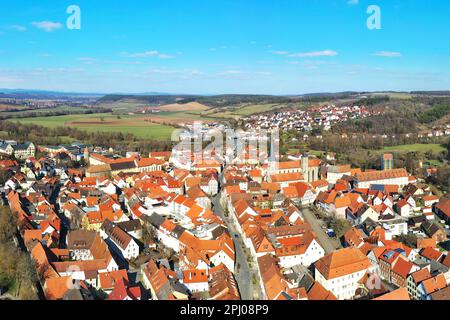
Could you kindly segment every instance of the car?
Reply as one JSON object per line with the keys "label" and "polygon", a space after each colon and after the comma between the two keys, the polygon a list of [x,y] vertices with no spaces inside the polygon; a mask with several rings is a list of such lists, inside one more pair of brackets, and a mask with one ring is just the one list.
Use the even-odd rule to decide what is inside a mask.
{"label": "car", "polygon": [[322,225],[321,227],[324,231],[325,229],[326,231],[327,227],[326,225]]}
{"label": "car", "polygon": [[327,231],[327,235],[331,238],[336,238],[336,234],[334,230],[332,229],[328,229]]}

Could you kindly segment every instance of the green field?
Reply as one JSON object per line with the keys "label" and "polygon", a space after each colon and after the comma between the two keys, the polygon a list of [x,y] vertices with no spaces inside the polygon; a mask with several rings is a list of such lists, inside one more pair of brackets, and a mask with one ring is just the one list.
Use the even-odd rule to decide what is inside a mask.
{"label": "green field", "polygon": [[45,127],[54,128],[64,126],[68,126],[91,132],[120,132],[125,134],[130,133],[140,138],[166,140],[170,138],[174,128],[170,126],[148,122],[141,116],[137,116],[123,115],[119,116],[108,113],[103,114],[74,115],[28,118],[13,120],[21,123],[41,125]]}
{"label": "green field", "polygon": [[234,119],[238,119],[249,116],[255,114],[262,113],[277,109],[285,106],[286,105],[270,104],[242,104],[244,105],[221,108],[210,109],[203,112],[203,114],[214,117],[219,118]]}
{"label": "green field", "polygon": [[431,151],[435,153],[439,153],[442,152],[446,150],[442,145],[438,144],[413,144],[409,145],[405,145],[389,147],[385,147],[382,151],[398,152],[424,152]]}
{"label": "green field", "polygon": [[377,93],[370,94],[373,96],[388,96],[393,99],[406,100],[411,100],[413,97],[414,96],[409,93],[395,92],[385,92],[387,93],[381,92],[379,92]]}
{"label": "green field", "polygon": [[[59,112],[64,113],[82,114],[83,112],[94,111],[98,111],[92,108],[82,107],[61,106],[53,108],[37,108],[30,110],[26,110],[18,112],[13,112],[8,109],[5,109],[7,106],[0,105],[0,116],[8,117],[13,119],[17,117],[23,118],[24,117],[28,117],[38,115],[42,115]],[[19,109],[23,109],[26,107],[15,106],[13,107]]]}

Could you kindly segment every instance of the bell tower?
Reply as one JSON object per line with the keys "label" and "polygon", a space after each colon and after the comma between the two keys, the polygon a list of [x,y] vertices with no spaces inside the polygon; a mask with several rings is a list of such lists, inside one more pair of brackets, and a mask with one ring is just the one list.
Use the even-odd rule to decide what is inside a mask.
{"label": "bell tower", "polygon": [[309,156],[307,153],[303,153],[301,161],[302,161],[302,172],[306,182],[310,183],[309,165]]}

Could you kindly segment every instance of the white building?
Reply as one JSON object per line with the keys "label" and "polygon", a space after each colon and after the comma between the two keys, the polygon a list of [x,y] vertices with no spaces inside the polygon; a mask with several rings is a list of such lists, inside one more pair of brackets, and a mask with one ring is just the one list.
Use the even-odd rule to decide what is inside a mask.
{"label": "white building", "polygon": [[396,185],[402,188],[409,184],[409,177],[408,172],[404,169],[395,169],[391,170],[377,171],[372,171],[360,173],[356,174],[355,179],[355,187],[360,188],[369,188],[373,185]]}
{"label": "white building", "polygon": [[315,280],[319,282],[324,288],[331,292],[340,300],[350,300],[354,298],[355,293],[359,286],[359,281],[364,277],[366,273],[371,271],[372,265],[368,258],[358,249],[353,247],[338,250],[331,253],[317,261],[315,265]]}
{"label": "white building", "polygon": [[321,245],[317,242],[313,233],[312,232],[308,232],[303,235],[285,238],[277,239],[278,242],[284,246],[276,250],[276,255],[279,259],[279,263],[282,268],[290,268],[297,265],[302,265],[308,267],[320,259],[325,256],[325,251]]}

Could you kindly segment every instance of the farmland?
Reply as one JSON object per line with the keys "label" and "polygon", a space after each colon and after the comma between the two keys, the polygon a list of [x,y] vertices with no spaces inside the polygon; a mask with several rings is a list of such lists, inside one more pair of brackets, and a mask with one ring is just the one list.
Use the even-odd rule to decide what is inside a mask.
{"label": "farmland", "polygon": [[102,114],[74,115],[27,118],[14,120],[21,123],[30,124],[35,124],[51,128],[64,126],[68,126],[91,132],[120,132],[125,134],[129,133],[134,135],[139,138],[150,139],[159,139],[166,140],[170,138],[174,128],[170,126],[154,123],[150,117],[123,115],[114,115],[110,113]]}
{"label": "farmland", "polygon": [[426,152],[430,151],[436,153],[444,152],[446,150],[442,145],[438,144],[413,144],[409,145],[405,145],[389,147],[384,147],[383,151],[393,152],[397,152],[401,153],[406,152]]}
{"label": "farmland", "polygon": [[[148,107],[148,105],[136,103],[135,101],[121,101],[119,102],[99,105],[95,110],[103,110],[101,108],[110,109],[102,113],[94,113],[90,114],[82,113],[86,110],[79,108],[70,108],[71,114],[50,116],[39,116],[40,112],[48,111],[48,109],[37,110],[33,116],[27,117],[23,117],[23,112],[20,118],[11,118],[12,121],[28,124],[35,124],[50,128],[65,126],[76,128],[90,132],[120,132],[124,134],[130,133],[141,139],[150,139],[169,140],[174,128],[196,120],[211,121],[215,119],[205,119],[202,113],[209,109],[206,106],[196,103],[164,105],[160,107],[161,112],[149,114],[140,112],[142,108]],[[1,115],[11,116],[8,112],[2,112]]]}
{"label": "farmland", "polygon": [[241,105],[223,108],[219,108],[207,110],[204,114],[210,116],[219,118],[234,119],[238,120],[238,119],[249,116],[255,114],[267,112],[272,111],[283,108],[290,107],[296,109],[300,108],[303,105],[297,104],[293,105],[283,104],[241,104]]}

